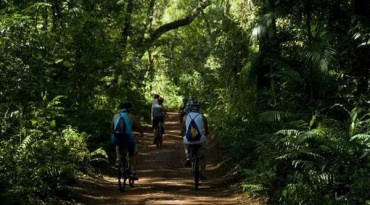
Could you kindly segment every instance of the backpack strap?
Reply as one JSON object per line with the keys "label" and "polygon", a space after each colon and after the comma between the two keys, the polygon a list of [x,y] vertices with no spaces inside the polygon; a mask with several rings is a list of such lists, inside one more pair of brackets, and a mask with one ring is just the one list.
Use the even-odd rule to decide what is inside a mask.
{"label": "backpack strap", "polygon": [[191,120],[195,120],[200,114],[199,112],[193,119],[190,114],[188,114],[191,119]]}
{"label": "backpack strap", "polygon": [[122,112],[120,112],[121,119],[122,117],[125,121],[125,116],[126,116],[128,115]]}
{"label": "backpack strap", "polygon": [[199,125],[197,124],[195,120],[200,114],[201,113],[196,113],[198,114],[194,116],[196,117],[192,118],[189,114],[190,119],[193,120],[196,126],[197,131],[200,133],[201,133],[200,128],[199,130]]}
{"label": "backpack strap", "polygon": [[[122,112],[121,113],[120,111],[119,116],[116,117],[114,121],[114,129],[116,129],[118,125],[120,119],[121,117],[124,121],[126,124],[126,122],[125,118],[126,114]],[[122,115],[123,114],[125,115]]]}

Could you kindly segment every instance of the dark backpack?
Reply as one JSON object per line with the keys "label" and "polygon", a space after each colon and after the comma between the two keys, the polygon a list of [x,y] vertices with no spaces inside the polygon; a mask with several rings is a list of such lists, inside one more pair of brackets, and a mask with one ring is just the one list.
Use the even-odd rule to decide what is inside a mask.
{"label": "dark backpack", "polygon": [[190,123],[186,131],[185,137],[186,137],[188,141],[199,141],[202,135],[202,134],[199,129],[194,119],[198,117],[201,114],[197,114],[194,118],[191,118],[190,114],[189,116],[191,119]]}
{"label": "dark backpack", "polygon": [[126,134],[126,125],[125,121],[124,116],[121,112],[119,115],[121,115],[115,119],[114,122],[113,134],[117,135],[115,136],[119,136],[124,137]]}

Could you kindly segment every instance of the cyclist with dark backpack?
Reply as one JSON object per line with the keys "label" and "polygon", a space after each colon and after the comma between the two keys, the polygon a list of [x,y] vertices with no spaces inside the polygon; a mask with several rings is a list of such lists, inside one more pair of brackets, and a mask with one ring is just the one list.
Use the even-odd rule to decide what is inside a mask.
{"label": "cyclist with dark backpack", "polygon": [[153,144],[156,144],[156,140],[155,138],[158,127],[160,124],[162,125],[161,130],[162,133],[160,134],[164,134],[164,129],[163,124],[164,126],[164,121],[165,117],[168,117],[168,115],[163,104],[164,103],[164,99],[161,97],[159,97],[158,100],[158,104],[154,106],[153,105],[152,111],[153,115],[152,113],[153,118],[152,123],[153,133],[154,135]]}
{"label": "cyclist with dark backpack", "polygon": [[181,136],[183,136],[183,142],[185,146],[185,150],[186,158],[185,166],[190,166],[191,160],[190,145],[201,145],[198,152],[200,159],[200,165],[201,169],[200,178],[202,180],[206,180],[205,174],[206,162],[205,151],[206,153],[206,136],[209,132],[207,118],[199,112],[200,110],[200,104],[197,100],[193,100],[189,102],[189,113],[186,114],[183,119],[181,129]]}
{"label": "cyclist with dark backpack", "polygon": [[131,168],[132,172],[130,177],[138,181],[136,174],[136,156],[138,152],[137,143],[136,145],[136,140],[132,132],[134,130],[139,132],[141,137],[144,136],[142,127],[138,119],[134,115],[130,113],[132,106],[131,102],[126,101],[120,104],[121,111],[113,116],[112,123],[112,143],[115,147],[116,157],[116,164],[118,164],[120,160],[121,154],[121,148],[127,148],[129,155]]}

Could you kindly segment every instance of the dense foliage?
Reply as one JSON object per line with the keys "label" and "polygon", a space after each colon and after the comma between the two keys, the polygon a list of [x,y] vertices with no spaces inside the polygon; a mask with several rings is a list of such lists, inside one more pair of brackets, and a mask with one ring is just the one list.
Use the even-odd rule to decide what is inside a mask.
{"label": "dense foliage", "polygon": [[203,110],[209,116],[215,136],[221,137],[227,150],[234,162],[242,167],[246,179],[243,188],[247,193],[268,195],[271,204],[370,204],[370,170],[369,82],[370,74],[370,3],[366,0],[278,0],[184,0],[180,1],[162,0],[102,0],[98,1],[78,0],[41,0],[29,1],[7,0],[0,3],[0,113],[2,117],[0,123],[0,200],[8,204],[16,203],[20,195],[44,197],[63,194],[78,172],[86,171],[93,150],[100,148],[110,152],[109,137],[110,119],[120,101],[128,99],[134,102],[134,112],[144,120],[148,119],[151,96],[154,92],[164,96],[166,105],[172,108],[178,107],[182,97],[195,96],[203,102]]}

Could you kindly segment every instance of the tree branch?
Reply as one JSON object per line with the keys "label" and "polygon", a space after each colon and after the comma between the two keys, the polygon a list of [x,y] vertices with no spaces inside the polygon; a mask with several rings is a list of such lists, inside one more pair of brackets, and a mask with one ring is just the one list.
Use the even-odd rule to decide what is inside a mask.
{"label": "tree branch", "polygon": [[172,30],[176,29],[180,27],[188,25],[193,22],[194,19],[210,4],[209,0],[201,0],[196,8],[187,16],[182,19],[177,20],[161,26],[154,31],[147,40],[143,43],[144,45],[149,47],[152,43],[165,33]]}

